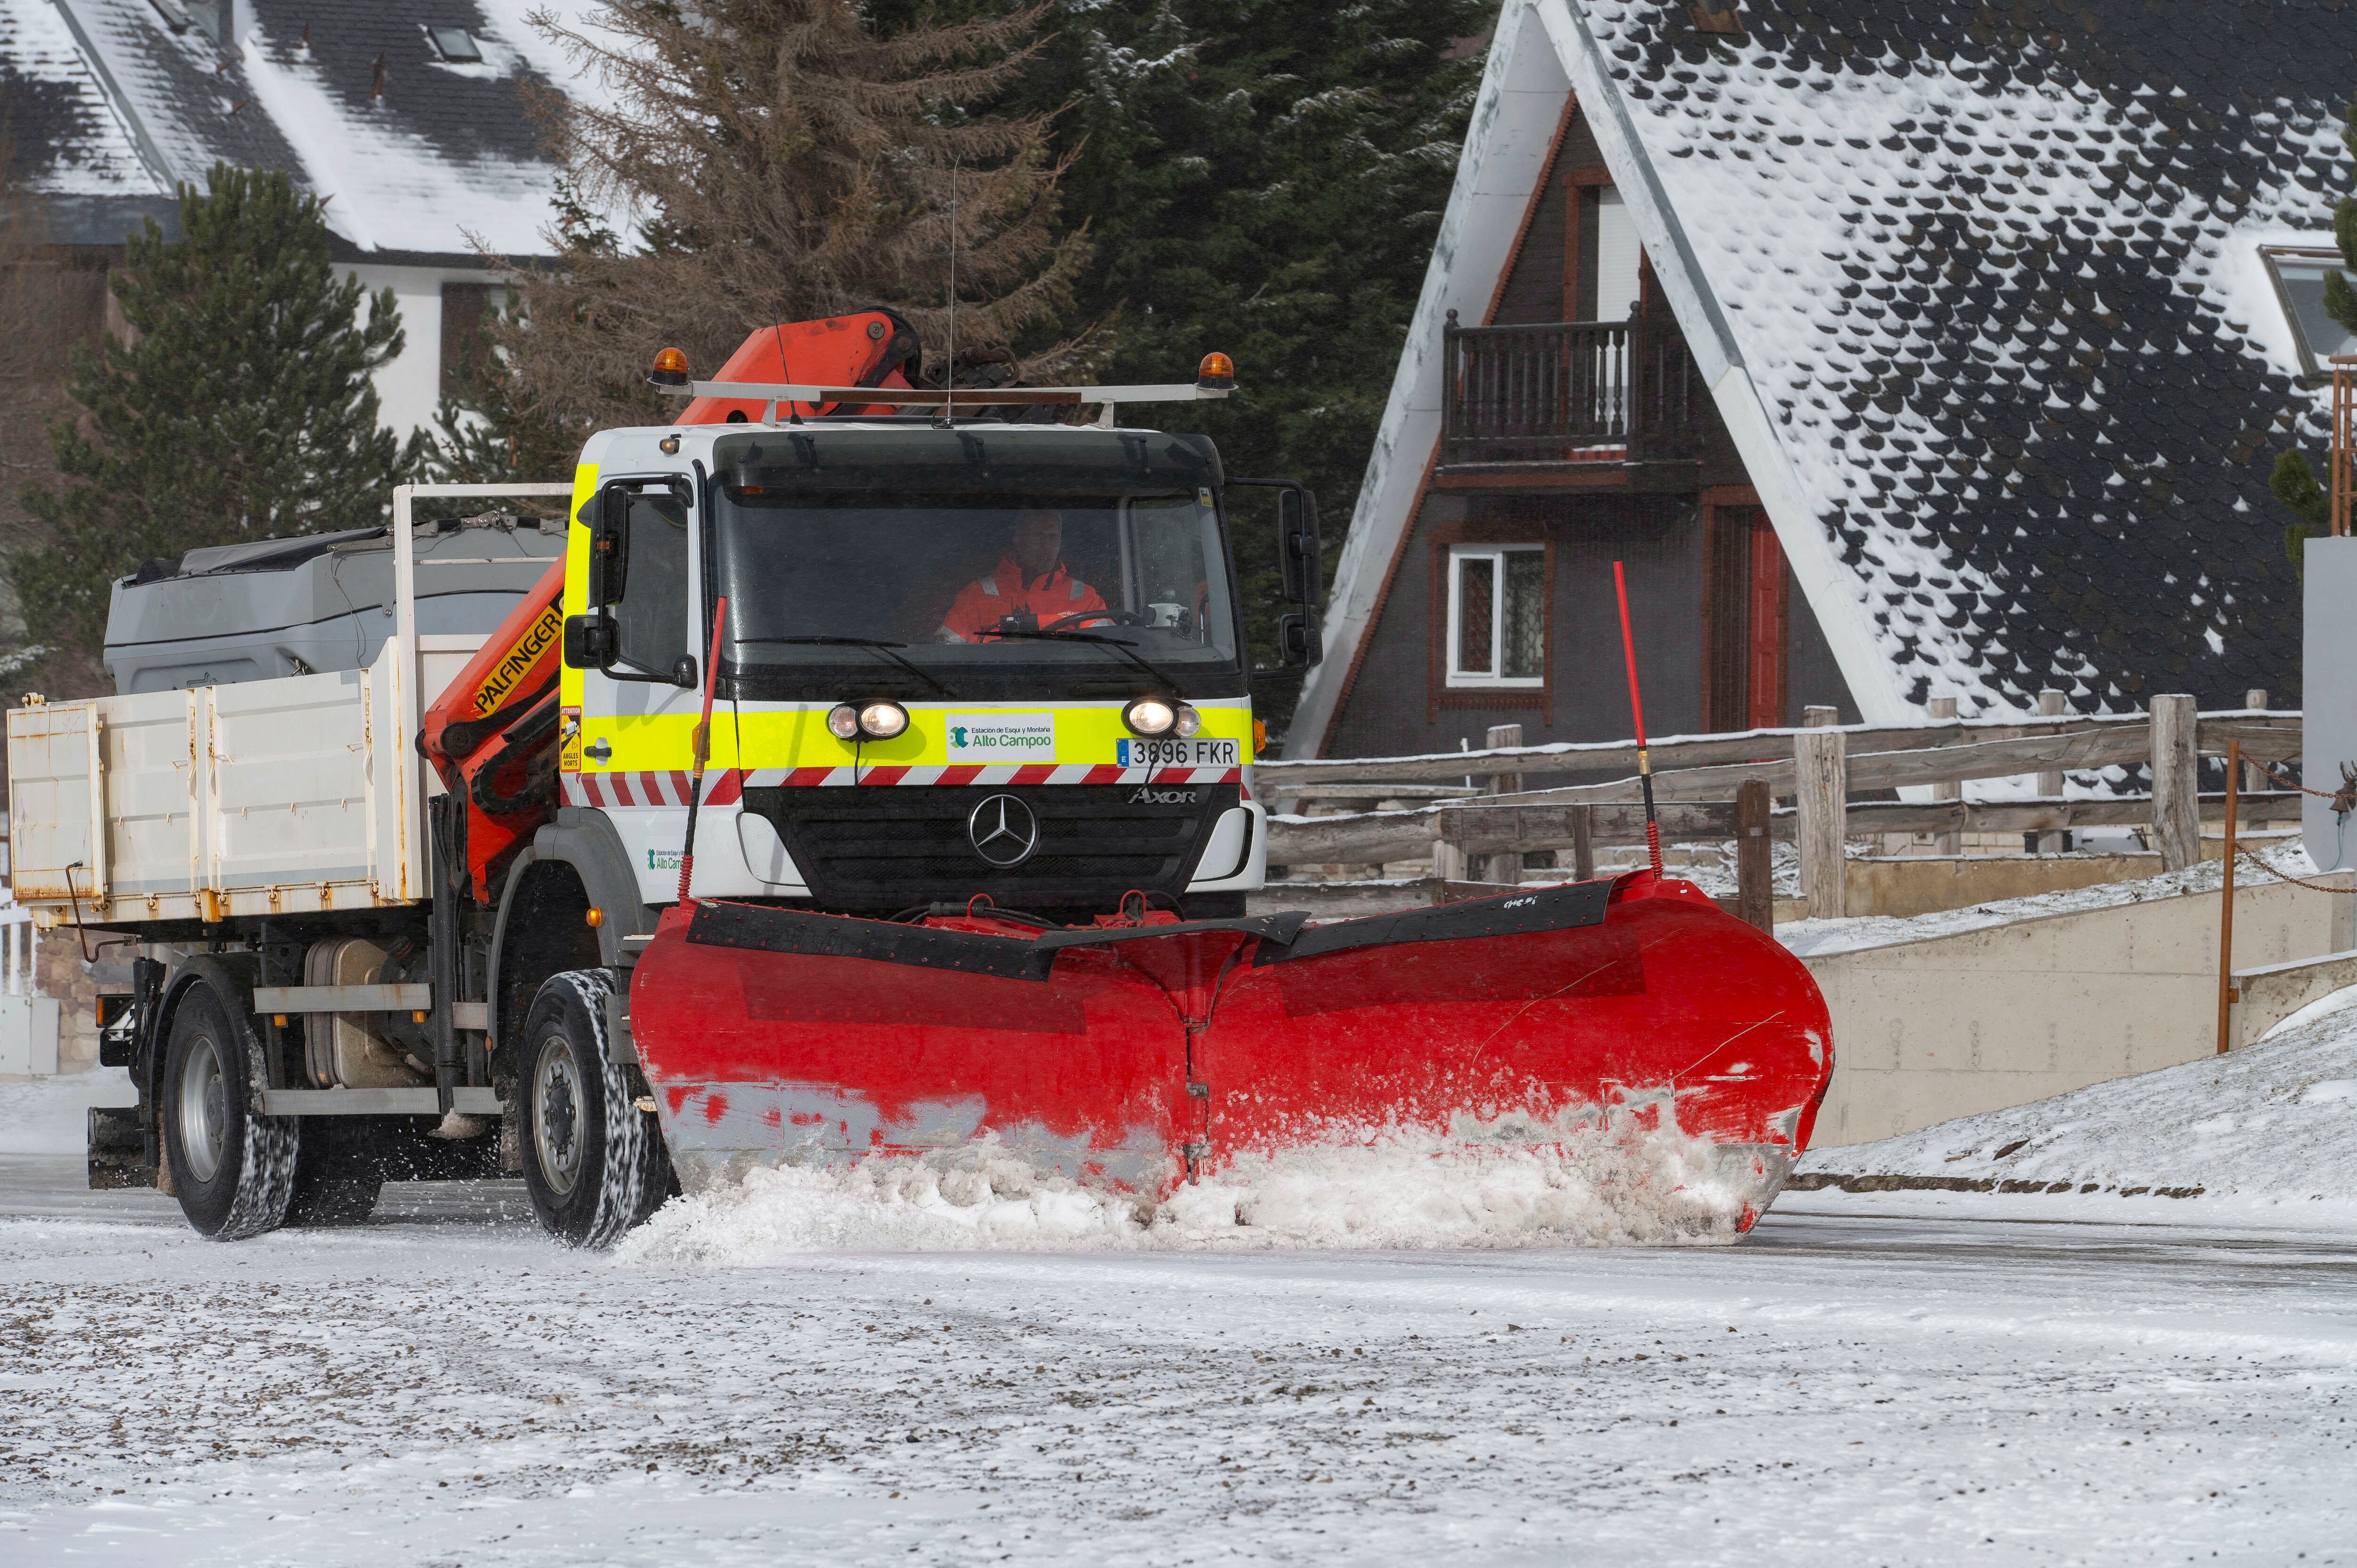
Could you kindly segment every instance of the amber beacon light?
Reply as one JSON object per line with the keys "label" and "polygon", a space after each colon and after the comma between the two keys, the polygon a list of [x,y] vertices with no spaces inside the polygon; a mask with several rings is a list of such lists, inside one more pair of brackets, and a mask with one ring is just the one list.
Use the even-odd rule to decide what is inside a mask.
{"label": "amber beacon light", "polygon": [[684,352],[675,348],[664,348],[656,355],[649,380],[653,386],[673,389],[684,389],[690,385],[689,365]]}
{"label": "amber beacon light", "polygon": [[1205,355],[1200,364],[1197,386],[1205,391],[1232,391],[1236,384],[1233,364],[1230,357],[1222,352],[1213,351]]}

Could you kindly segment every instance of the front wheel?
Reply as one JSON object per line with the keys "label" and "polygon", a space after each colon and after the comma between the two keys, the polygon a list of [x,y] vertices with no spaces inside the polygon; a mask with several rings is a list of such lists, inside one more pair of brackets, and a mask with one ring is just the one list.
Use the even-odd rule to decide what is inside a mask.
{"label": "front wheel", "polygon": [[203,1235],[224,1240],[242,1240],[275,1229],[285,1221],[293,1197],[300,1141],[299,1120],[254,1114],[251,1090],[259,1086],[257,1043],[243,1024],[242,1008],[219,995],[210,983],[199,981],[183,993],[173,1014],[159,1113],[173,1189],[191,1226]]}
{"label": "front wheel", "polygon": [[611,975],[603,969],[563,972],[543,983],[526,1016],[519,1115],[524,1181],[537,1217],[547,1232],[574,1245],[599,1248],[610,1245],[653,1211],[669,1191],[668,1164],[655,1115],[636,1108],[629,1069],[608,1059],[606,1005],[612,990]]}

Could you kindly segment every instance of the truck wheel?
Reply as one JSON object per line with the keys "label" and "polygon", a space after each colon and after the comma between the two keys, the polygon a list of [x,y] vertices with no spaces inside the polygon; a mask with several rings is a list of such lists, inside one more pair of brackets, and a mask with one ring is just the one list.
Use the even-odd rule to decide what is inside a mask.
{"label": "truck wheel", "polygon": [[380,1198],[383,1177],[376,1166],[377,1151],[365,1127],[335,1125],[361,1120],[347,1118],[310,1118],[304,1129],[285,1224],[291,1227],[332,1227],[361,1224],[370,1218]]}
{"label": "truck wheel", "polygon": [[601,1249],[613,1243],[658,1207],[669,1187],[668,1164],[655,1115],[637,1110],[628,1069],[607,1060],[606,1004],[613,986],[608,971],[595,969],[559,972],[541,984],[527,1015],[518,1087],[524,1181],[543,1229],[571,1244]]}
{"label": "truck wheel", "polygon": [[258,1051],[236,1008],[202,982],[188,987],[175,1010],[167,1050],[159,1117],[176,1196],[194,1230],[220,1240],[241,1240],[271,1230],[284,1222],[293,1193],[300,1138],[299,1119],[256,1115],[249,1110],[250,1091],[258,1082]]}

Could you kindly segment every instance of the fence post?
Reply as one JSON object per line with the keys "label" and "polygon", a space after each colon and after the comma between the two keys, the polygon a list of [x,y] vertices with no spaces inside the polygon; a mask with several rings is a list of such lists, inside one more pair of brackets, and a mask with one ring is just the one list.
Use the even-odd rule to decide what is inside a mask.
{"label": "fence post", "polygon": [[[2267,779],[2259,763],[2254,761],[2244,764],[2241,789],[2245,792],[2258,792],[2275,788],[2271,780]],[[2245,694],[2244,707],[2258,711],[2266,711],[2268,704],[2268,693],[2264,689],[2249,689]]]}
{"label": "fence post", "polygon": [[[1953,722],[1957,717],[1957,699],[1952,697],[1932,698],[1929,703],[1929,714],[1934,721]],[[1955,856],[1961,854],[1961,834],[1954,832],[1943,832],[1935,836],[1934,854],[1943,856]],[[1933,784],[1932,794],[1933,800],[1953,800],[1961,799],[1961,782],[1947,781]]]}
{"label": "fence post", "polygon": [[2175,872],[2198,864],[2200,856],[2199,787],[2195,698],[2189,694],[2168,694],[2153,698],[2151,705],[2152,837],[2166,871]]}
{"label": "fence post", "polygon": [[1802,878],[1812,918],[1838,918],[1846,914],[1846,735],[1837,729],[1804,730],[1795,736],[1796,799]]}
{"label": "fence post", "polygon": [[[2046,831],[2035,836],[2035,854],[2061,854],[2069,851],[2070,836],[2067,831]],[[2063,794],[2065,787],[2064,774],[2059,770],[2040,773],[2036,778],[2037,792],[2042,798],[2057,798]],[[2038,711],[2041,716],[2061,716],[2065,711],[2065,694],[2058,690],[2047,689],[2038,694]]]}
{"label": "fence post", "polygon": [[[1523,876],[1523,856],[1520,849],[1487,855],[1480,869],[1481,880],[1519,886]],[[1490,748],[1518,747],[1523,744],[1522,725],[1514,724],[1489,726],[1484,742]],[[1494,795],[1515,793],[1522,788],[1520,773],[1491,775],[1487,782],[1486,794]]]}
{"label": "fence post", "polygon": [[1567,807],[1573,843],[1574,879],[1582,882],[1594,880],[1597,875],[1594,853],[1592,807],[1585,802]]}
{"label": "fence post", "polygon": [[1745,779],[1738,787],[1736,799],[1737,833],[1738,916],[1762,931],[1773,934],[1773,895],[1770,829],[1771,800],[1768,784],[1762,779]]}

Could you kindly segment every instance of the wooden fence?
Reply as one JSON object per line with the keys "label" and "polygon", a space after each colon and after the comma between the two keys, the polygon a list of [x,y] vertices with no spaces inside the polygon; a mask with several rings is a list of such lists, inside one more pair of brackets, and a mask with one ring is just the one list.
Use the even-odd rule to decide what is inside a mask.
{"label": "wooden fence", "polygon": [[[2232,740],[2253,763],[2297,762],[2301,745],[2300,714],[2265,711],[2258,704],[2199,714],[2190,695],[2160,696],[2145,715],[2034,717],[1892,727],[1830,725],[1666,739],[1650,747],[1663,837],[1724,840],[1762,835],[1798,843],[1812,914],[1840,914],[1844,903],[1843,843],[1852,837],[1886,833],[2055,833],[2072,829],[2132,827],[2145,832],[2169,870],[2198,860],[2201,821],[2222,818],[2224,793],[2200,791],[2201,758],[2222,757]],[[1571,852],[1576,875],[1592,875],[1595,846],[1642,842],[1643,819],[1633,741],[1595,745],[1496,746],[1478,751],[1394,758],[1275,761],[1254,768],[1254,789],[1274,801],[1431,800],[1413,809],[1272,820],[1268,857],[1272,865],[1375,864],[1432,857],[1443,881],[1472,880],[1486,863],[1534,851]],[[1851,801],[1851,794],[2037,774],[2040,794],[2010,800]],[[2061,774],[2140,764],[2151,769],[2149,795],[2066,800]],[[2240,796],[2238,818],[2251,826],[2298,822],[2300,795],[2269,786],[2254,768]],[[1752,779],[1790,806],[1771,811],[1764,832],[1740,820],[1738,788]],[[1546,789],[1526,788],[1533,776],[1620,771],[1627,777]]]}

